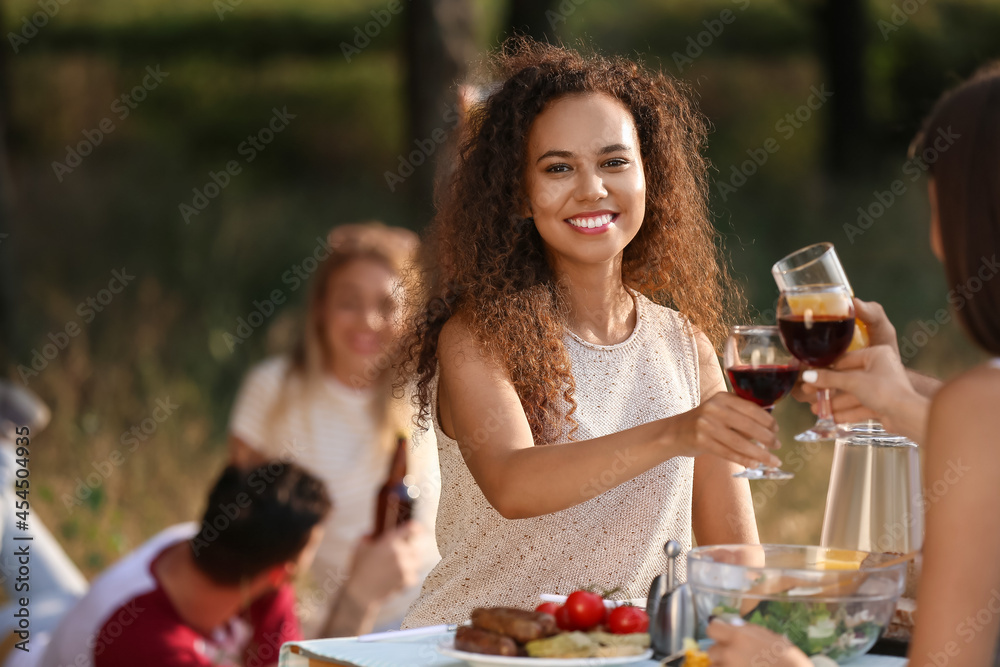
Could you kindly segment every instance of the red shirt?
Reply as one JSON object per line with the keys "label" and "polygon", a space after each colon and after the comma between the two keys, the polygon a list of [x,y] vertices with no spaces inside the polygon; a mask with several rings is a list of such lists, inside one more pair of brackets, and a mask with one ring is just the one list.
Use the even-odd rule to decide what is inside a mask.
{"label": "red shirt", "polygon": [[167,529],[144,544],[100,575],[87,593],[63,618],[41,660],[42,667],[64,667],[82,665],[101,667],[261,667],[276,664],[282,643],[301,639],[301,631],[294,612],[295,598],[292,588],[287,585],[254,601],[249,608],[206,635],[185,624],[156,577],[154,564],[168,548],[193,536],[198,528],[195,524],[185,524]]}
{"label": "red shirt", "polygon": [[[285,642],[301,639],[301,633],[294,612],[295,597],[290,585],[258,598],[242,616],[230,620],[226,628],[207,636],[185,625],[161,585],[152,591],[132,600],[115,611],[99,632],[94,645],[94,667],[133,667],[139,657],[145,667],[260,667],[276,664],[281,645]],[[123,625],[124,619],[133,619],[128,627]]]}

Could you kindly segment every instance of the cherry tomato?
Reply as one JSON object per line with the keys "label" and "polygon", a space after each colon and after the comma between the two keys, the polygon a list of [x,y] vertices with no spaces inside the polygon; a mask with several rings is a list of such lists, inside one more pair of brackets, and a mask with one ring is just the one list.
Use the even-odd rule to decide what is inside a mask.
{"label": "cherry tomato", "polygon": [[544,613],[549,614],[555,616],[559,606],[554,602],[544,602],[536,607],[535,611],[540,613]]}
{"label": "cherry tomato", "polygon": [[573,631],[578,629],[572,619],[569,613],[569,608],[565,605],[560,605],[556,611],[555,615],[557,626],[564,631]]}
{"label": "cherry tomato", "polygon": [[626,634],[644,632],[648,631],[649,619],[645,611],[637,607],[629,606],[618,607],[611,611],[608,620],[609,632],[617,634]]}
{"label": "cherry tomato", "polygon": [[565,604],[569,611],[569,616],[577,627],[582,630],[589,630],[601,622],[604,617],[605,607],[602,597],[596,593],[580,590],[569,595]]}

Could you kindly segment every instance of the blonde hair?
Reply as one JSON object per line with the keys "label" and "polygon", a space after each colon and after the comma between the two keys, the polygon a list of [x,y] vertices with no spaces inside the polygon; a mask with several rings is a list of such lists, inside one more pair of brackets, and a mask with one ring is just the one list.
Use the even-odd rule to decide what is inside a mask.
{"label": "blonde hair", "polygon": [[[289,415],[294,404],[303,409],[321,386],[333,353],[327,344],[326,321],[327,298],[333,276],[350,263],[359,260],[375,261],[389,268],[398,280],[393,296],[400,318],[404,307],[403,299],[419,243],[419,237],[412,231],[372,221],[338,226],[327,237],[329,255],[321,262],[311,280],[302,332],[290,356],[290,360],[279,396],[266,420],[273,428]],[[399,352],[398,338],[365,370],[364,377],[352,376],[351,383],[355,388],[372,386],[376,399],[372,404],[373,416],[379,435],[379,447],[392,447],[396,434],[407,431],[410,419],[405,401],[393,397],[391,369],[395,366]]]}

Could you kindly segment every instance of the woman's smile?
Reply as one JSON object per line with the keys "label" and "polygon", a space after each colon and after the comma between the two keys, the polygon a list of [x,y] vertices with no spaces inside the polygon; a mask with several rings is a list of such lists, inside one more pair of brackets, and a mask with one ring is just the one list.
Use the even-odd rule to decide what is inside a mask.
{"label": "woman's smile", "polygon": [[586,234],[599,234],[603,233],[613,226],[618,217],[618,213],[605,210],[577,214],[564,220],[578,232]]}

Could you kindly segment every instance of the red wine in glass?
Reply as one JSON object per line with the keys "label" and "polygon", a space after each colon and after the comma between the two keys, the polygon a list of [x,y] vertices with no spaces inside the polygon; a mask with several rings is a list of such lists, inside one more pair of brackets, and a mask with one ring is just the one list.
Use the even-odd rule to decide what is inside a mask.
{"label": "red wine in glass", "polygon": [[760,406],[769,409],[792,390],[798,378],[799,370],[797,366],[789,365],[764,365],[760,366],[740,365],[726,369],[734,392],[739,396]]}
{"label": "red wine in glass", "polygon": [[[790,392],[794,386],[799,372],[798,363],[785,347],[776,326],[765,326],[748,325],[733,327],[727,340],[723,355],[723,364],[733,391],[737,396],[754,403],[770,411],[774,403]],[[736,473],[732,476],[749,479],[788,479],[795,475],[780,469],[761,465]],[[758,441],[754,443],[763,447]]]}
{"label": "red wine in glass", "polygon": [[[778,327],[783,341],[790,353],[806,365],[816,368],[828,367],[849,349],[854,334],[855,318],[853,300],[847,287],[839,284],[791,286],[781,292],[777,306]],[[834,420],[831,403],[831,393],[829,389],[820,389],[817,393],[818,406],[816,423],[809,429],[795,436],[796,441],[814,441],[834,439],[842,432]]]}
{"label": "red wine in glass", "polygon": [[789,352],[804,363],[812,367],[827,367],[839,358],[849,347],[853,338],[855,322],[853,316],[848,318],[836,316],[817,315],[809,318],[799,315],[789,315],[778,320],[779,329]]}

